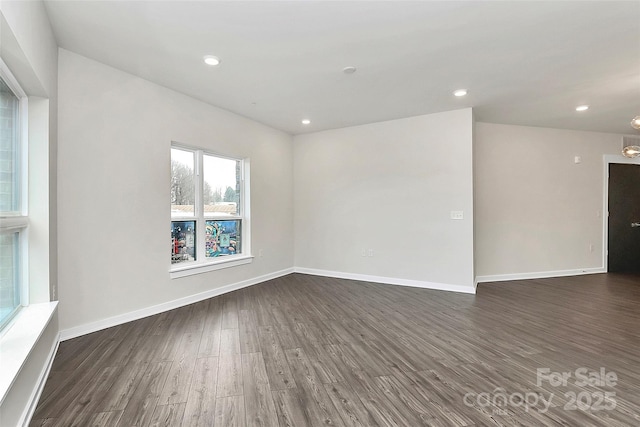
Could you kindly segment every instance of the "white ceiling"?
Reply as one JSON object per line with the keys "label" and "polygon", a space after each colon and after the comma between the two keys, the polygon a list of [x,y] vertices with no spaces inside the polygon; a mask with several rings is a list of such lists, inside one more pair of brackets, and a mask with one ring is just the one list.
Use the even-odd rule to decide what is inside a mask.
{"label": "white ceiling", "polygon": [[[476,119],[488,122],[630,134],[635,132],[628,123],[640,112],[640,2],[406,2],[402,1],[366,2],[296,1],[292,2],[146,1],[49,1],[45,2],[56,37],[61,47],[284,131],[296,134],[463,108],[474,107]],[[207,54],[219,56],[223,62],[216,69],[204,65],[201,58]],[[451,91],[467,87],[469,96],[455,99]],[[575,106],[588,103],[591,107],[586,113],[576,113]],[[357,72],[351,75],[341,73],[344,66],[357,66]],[[301,125],[301,118],[312,119],[311,125]]]}

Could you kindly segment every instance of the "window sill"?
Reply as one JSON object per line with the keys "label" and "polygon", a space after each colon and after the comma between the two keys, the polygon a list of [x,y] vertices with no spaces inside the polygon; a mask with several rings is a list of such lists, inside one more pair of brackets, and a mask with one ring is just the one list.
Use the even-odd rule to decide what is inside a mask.
{"label": "window sill", "polygon": [[191,264],[182,266],[172,267],[170,270],[170,278],[173,279],[217,270],[251,263],[254,257],[251,255],[236,255],[232,256],[226,257],[219,259],[205,263],[199,264]]}
{"label": "window sill", "polygon": [[0,402],[3,400],[28,357],[34,347],[47,327],[56,309],[58,301],[47,303],[33,304],[22,308],[7,327],[7,329],[0,338],[0,354],[2,361],[2,368],[0,371]]}

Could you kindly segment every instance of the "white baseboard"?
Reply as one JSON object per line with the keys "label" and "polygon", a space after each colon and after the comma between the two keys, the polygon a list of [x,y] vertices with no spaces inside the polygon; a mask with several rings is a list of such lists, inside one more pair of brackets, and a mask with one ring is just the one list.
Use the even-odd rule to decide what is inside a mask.
{"label": "white baseboard", "polygon": [[475,290],[475,286],[467,286],[414,280],[359,274],[324,270],[301,267],[294,267],[294,272],[297,273],[354,280],[386,284],[421,288],[456,292],[474,294]]}
{"label": "white baseboard", "polygon": [[293,273],[293,268],[286,269],[264,275],[243,281],[227,285],[221,287],[152,306],[108,318],[63,330],[59,333],[61,334],[60,340],[63,341],[125,323],[160,313],[194,303],[263,282]]}
{"label": "white baseboard", "polygon": [[60,333],[58,333],[55,341],[46,359],[46,363],[40,373],[35,387],[30,397],[29,404],[26,408],[21,418],[21,421],[19,425],[26,427],[29,425],[37,407],[40,398],[46,384],[46,382],[53,364],[54,358],[59,346],[60,340]]}
{"label": "white baseboard", "polygon": [[589,268],[565,270],[551,271],[540,272],[520,273],[495,275],[477,276],[476,279],[476,283],[521,280],[546,278],[571,276],[602,273],[606,273],[606,269],[602,267],[596,268]]}
{"label": "white baseboard", "polygon": [[362,281],[377,283],[474,294],[476,290],[477,283],[569,276],[602,273],[607,271],[603,268],[586,268],[582,269],[496,275],[476,276],[475,286],[468,286],[377,276],[299,267],[293,267],[264,275],[254,278],[160,304],[67,329],[60,331],[60,342],[128,322],[164,312],[220,295],[293,273],[297,273]]}

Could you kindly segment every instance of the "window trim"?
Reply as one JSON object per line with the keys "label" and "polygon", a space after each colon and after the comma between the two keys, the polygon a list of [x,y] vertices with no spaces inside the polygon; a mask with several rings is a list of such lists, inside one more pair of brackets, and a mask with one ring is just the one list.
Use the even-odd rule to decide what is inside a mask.
{"label": "window trim", "polygon": [[19,156],[17,160],[20,168],[18,195],[19,193],[18,210],[14,212],[6,212],[3,216],[0,212],[0,217],[7,220],[10,218],[23,218],[24,228],[28,226],[28,132],[28,97],[4,61],[0,57],[0,77],[19,100],[18,111],[18,119],[19,121],[17,138],[20,145]]}
{"label": "window trim", "polygon": [[19,253],[18,251],[19,302],[18,306],[13,309],[10,315],[0,322],[0,336],[4,335],[10,328],[21,309],[29,305],[29,238],[28,197],[29,182],[28,159],[28,96],[4,61],[0,57],[0,77],[18,99],[18,123],[17,128],[18,154],[16,163],[20,169],[18,187],[18,210],[9,212],[0,212],[0,233],[18,233]]}
{"label": "window trim", "polygon": [[[185,215],[171,216],[170,222],[179,221],[196,221],[196,261],[182,263],[170,264],[169,271],[171,279],[183,277],[251,263],[254,257],[251,252],[250,188],[250,158],[239,158],[217,153],[211,150],[183,144],[172,140],[171,149],[175,149],[189,151],[194,153],[194,180],[195,189],[194,212],[192,216]],[[211,215],[205,215],[204,210],[203,194],[204,184],[203,155],[207,155],[240,162],[241,168],[240,214],[231,216]],[[241,226],[241,253],[208,259],[205,254],[205,222],[211,220],[240,220]]]}
{"label": "window trim", "polygon": [[231,255],[223,257],[214,261],[208,261],[200,264],[192,263],[178,267],[173,267],[170,271],[170,278],[173,279],[222,269],[252,263],[254,256],[239,254],[237,255]]}

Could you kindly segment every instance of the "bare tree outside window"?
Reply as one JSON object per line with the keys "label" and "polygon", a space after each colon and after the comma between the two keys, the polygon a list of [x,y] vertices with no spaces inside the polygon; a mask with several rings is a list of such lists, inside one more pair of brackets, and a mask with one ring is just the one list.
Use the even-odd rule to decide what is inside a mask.
{"label": "bare tree outside window", "polygon": [[172,148],[171,153],[171,194],[172,216],[190,216],[195,214],[195,194],[194,153],[191,151],[181,150],[176,148]]}

